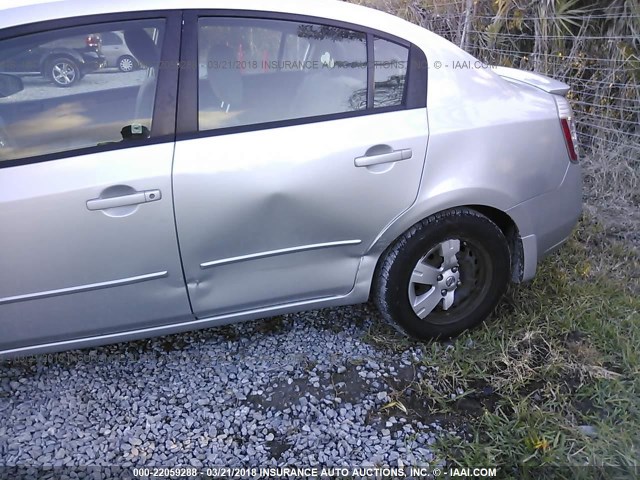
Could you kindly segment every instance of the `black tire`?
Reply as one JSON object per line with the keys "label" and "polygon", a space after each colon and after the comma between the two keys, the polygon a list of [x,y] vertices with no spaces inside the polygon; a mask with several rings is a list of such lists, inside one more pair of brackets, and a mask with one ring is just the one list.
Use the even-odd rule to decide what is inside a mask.
{"label": "black tire", "polygon": [[133,57],[128,55],[124,55],[118,59],[117,65],[120,71],[124,73],[128,73],[133,71],[137,69],[138,67],[137,61]]}
{"label": "black tire", "polygon": [[[376,271],[373,289],[374,299],[383,317],[409,335],[422,340],[450,338],[478,325],[492,313],[506,290],[510,277],[510,257],[508,244],[501,230],[485,216],[469,208],[456,208],[433,215],[413,226],[392,244],[383,255]],[[409,288],[418,285],[410,279],[418,262],[423,261],[435,268],[444,268],[443,257],[433,253],[428,257],[424,256],[446,240],[459,240],[459,251],[455,256],[460,266],[453,269],[458,272],[460,284],[452,293],[455,297],[452,305],[445,311],[442,300],[423,320],[416,314],[409,298]],[[440,287],[434,284],[425,288],[421,295],[445,292],[431,289]]]}
{"label": "black tire", "polygon": [[78,83],[81,78],[81,72],[77,62],[68,57],[62,56],[64,57],[56,57],[51,59],[46,62],[45,73],[46,77],[50,80],[57,86],[63,88],[68,88]]}

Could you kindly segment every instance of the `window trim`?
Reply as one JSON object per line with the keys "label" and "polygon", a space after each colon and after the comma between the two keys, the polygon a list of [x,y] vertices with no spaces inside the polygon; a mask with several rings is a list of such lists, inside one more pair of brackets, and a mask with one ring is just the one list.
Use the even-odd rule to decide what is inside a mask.
{"label": "window trim", "polygon": [[165,35],[161,53],[160,66],[175,64],[177,68],[159,68],[153,117],[151,137],[144,140],[78,148],[70,150],[11,160],[0,160],[0,169],[32,164],[99,153],[171,142],[175,142],[177,89],[179,72],[179,61],[182,14],[182,10],[155,10],[136,12],[93,15],[52,20],[11,27],[0,30],[0,42],[25,35],[37,34],[59,29],[90,26],[97,24],[142,20],[165,20]]}
{"label": "window trim", "polygon": [[[367,59],[367,100],[366,111],[374,110],[375,96],[375,64],[374,41],[375,35],[367,31],[366,37]],[[405,102],[402,103],[399,107],[404,106]],[[403,100],[404,98],[404,91],[403,93]],[[406,86],[404,90],[406,91]]]}
{"label": "window trim", "polygon": [[[403,47],[407,49],[407,65],[405,82],[401,104],[405,106],[408,102],[408,81],[409,71],[411,63],[410,57],[411,53],[411,46],[407,47],[394,41],[374,35],[372,35],[372,42],[377,38],[384,41]],[[374,101],[373,103],[371,108],[375,108],[373,105],[375,102],[375,62],[374,64],[374,77],[373,86],[374,90],[373,97]],[[372,54],[372,55],[375,61],[375,54]],[[372,45],[372,51],[374,51],[374,47]]]}
{"label": "window trim", "polygon": [[[176,134],[176,141],[285,127],[399,111],[426,107],[427,91],[427,84],[426,56],[422,50],[407,40],[379,30],[347,22],[306,15],[254,10],[212,9],[184,9],[184,25],[181,54],[181,66],[190,67],[180,69]],[[198,98],[199,64],[198,41],[198,20],[202,17],[219,17],[248,18],[309,23],[347,29],[365,34],[367,43],[367,108],[363,110],[308,117],[290,119],[201,131],[198,128],[199,109]],[[373,55],[373,36],[398,44],[409,49],[409,64],[402,105],[373,108],[373,91],[372,87],[374,64],[370,60]],[[413,62],[418,62],[425,67],[421,68]]]}

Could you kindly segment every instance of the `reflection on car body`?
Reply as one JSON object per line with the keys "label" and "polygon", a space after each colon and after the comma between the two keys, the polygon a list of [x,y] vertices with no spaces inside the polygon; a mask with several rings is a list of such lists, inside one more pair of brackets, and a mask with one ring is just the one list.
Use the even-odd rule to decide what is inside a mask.
{"label": "reflection on car body", "polygon": [[99,37],[94,34],[84,35],[60,38],[43,43],[19,42],[15,45],[8,45],[0,55],[0,72],[14,72],[22,75],[35,74],[43,76],[59,87],[71,87],[81,80],[86,74],[98,70],[107,64],[101,52]]}
{"label": "reflection on car body", "polygon": [[101,47],[102,53],[105,58],[107,68],[117,68],[122,72],[130,72],[135,70],[140,66],[138,61],[131,52],[128,47],[124,37],[124,33],[120,31],[104,32],[101,35]]}

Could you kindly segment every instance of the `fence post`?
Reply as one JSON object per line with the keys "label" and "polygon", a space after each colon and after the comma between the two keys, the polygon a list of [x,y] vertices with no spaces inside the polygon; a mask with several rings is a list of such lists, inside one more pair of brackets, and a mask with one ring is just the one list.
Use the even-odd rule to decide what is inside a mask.
{"label": "fence post", "polygon": [[460,41],[460,46],[463,50],[468,51],[468,44],[469,42],[468,37],[474,13],[473,10],[474,5],[473,0],[466,0],[465,16],[464,21],[464,25]]}

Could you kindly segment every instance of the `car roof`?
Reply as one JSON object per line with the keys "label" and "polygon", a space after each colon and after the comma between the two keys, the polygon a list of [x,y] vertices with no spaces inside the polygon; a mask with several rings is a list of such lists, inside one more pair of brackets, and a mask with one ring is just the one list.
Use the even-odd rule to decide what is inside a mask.
{"label": "car roof", "polygon": [[[100,14],[163,10],[202,9],[220,9],[277,12],[297,14],[342,21],[380,30],[411,41],[418,35],[423,38],[427,31],[392,15],[376,10],[337,0],[166,0],[111,0],[107,2],[80,0],[2,0],[0,7],[0,29],[15,26],[50,20]],[[437,40],[441,37],[432,34]]]}

